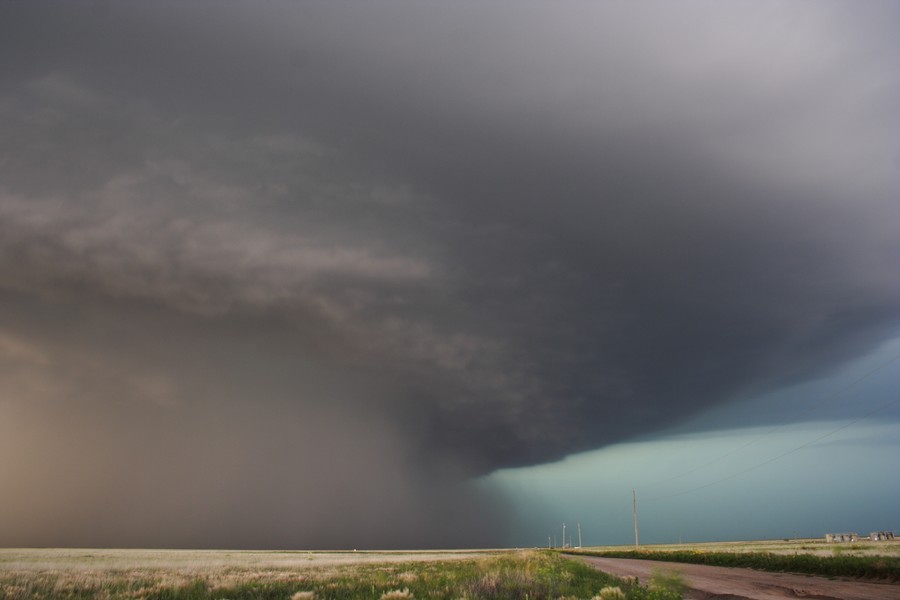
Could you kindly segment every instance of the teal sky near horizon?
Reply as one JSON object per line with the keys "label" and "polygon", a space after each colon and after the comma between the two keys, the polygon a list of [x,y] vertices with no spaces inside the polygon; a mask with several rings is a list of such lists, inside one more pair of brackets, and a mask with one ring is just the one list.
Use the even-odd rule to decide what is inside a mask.
{"label": "teal sky near horizon", "polygon": [[[581,525],[584,546],[634,544],[632,490],[637,492],[640,542],[665,543],[823,537],[825,533],[900,531],[900,480],[896,477],[900,456],[900,424],[896,419],[900,397],[900,339],[893,339],[868,356],[846,365],[832,376],[707,411],[678,426],[641,439],[568,457],[559,462],[527,468],[503,470],[484,478],[480,483],[505,495],[515,508],[509,539],[511,546],[529,546],[562,543],[562,523],[567,523],[567,538],[577,545],[577,523]],[[775,408],[796,413],[794,422],[745,428],[737,426],[716,428],[714,423],[740,424],[746,412],[771,411]]]}

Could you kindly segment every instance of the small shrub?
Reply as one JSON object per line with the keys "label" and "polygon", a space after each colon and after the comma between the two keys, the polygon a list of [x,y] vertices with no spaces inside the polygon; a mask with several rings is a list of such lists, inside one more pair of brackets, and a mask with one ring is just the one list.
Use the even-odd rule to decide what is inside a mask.
{"label": "small shrub", "polygon": [[591,600],[626,600],[626,595],[619,587],[607,586],[600,590],[599,594]]}

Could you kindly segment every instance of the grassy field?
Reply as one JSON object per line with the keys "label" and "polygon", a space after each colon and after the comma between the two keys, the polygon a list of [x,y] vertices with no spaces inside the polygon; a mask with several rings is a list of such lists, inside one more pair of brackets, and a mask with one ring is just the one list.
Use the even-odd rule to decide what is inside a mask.
{"label": "grassy field", "polygon": [[632,558],[722,566],[750,568],[769,571],[802,573],[834,577],[846,577],[895,581],[900,581],[900,541],[882,542],[829,543],[819,539],[797,539],[768,541],[657,545],[642,546],[636,551],[633,546],[615,546],[583,548],[571,552],[609,557]]}
{"label": "grassy field", "polygon": [[[719,542],[675,544],[663,544],[641,545],[642,549],[665,552],[680,551],[722,552],[735,553],[762,552],[777,554],[795,554],[800,553],[821,556],[847,555],[862,556],[900,556],[900,540],[889,542],[871,542],[867,540],[851,543],[828,543],[822,538],[802,538],[800,539]],[[631,544],[624,546],[602,546],[584,547],[585,551],[597,552],[614,551],[626,551],[635,549]]]}
{"label": "grassy field", "polygon": [[361,552],[357,553],[106,550],[0,550],[0,600],[49,599],[230,600],[243,599],[317,600],[334,599],[401,600],[501,599],[522,600],[594,599],[675,600],[681,598],[677,583],[662,576],[645,586],[600,573],[584,564],[549,551],[404,553]]}

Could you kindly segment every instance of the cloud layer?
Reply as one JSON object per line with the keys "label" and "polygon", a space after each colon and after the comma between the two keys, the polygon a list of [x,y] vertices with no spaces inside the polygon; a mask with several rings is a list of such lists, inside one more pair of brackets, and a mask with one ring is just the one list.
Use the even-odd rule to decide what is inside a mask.
{"label": "cloud layer", "polygon": [[571,3],[564,12],[541,4],[302,3],[270,2],[264,12],[246,3],[38,3],[0,5],[0,119],[6,132],[0,145],[0,328],[2,439],[3,473],[16,491],[3,505],[28,517],[0,543],[292,546],[445,545],[493,543],[503,534],[485,529],[498,506],[466,485],[467,478],[503,467],[542,463],[656,430],[713,405],[822,374],[896,333],[900,295],[898,86],[889,21],[899,16],[889,3],[851,12],[849,3]]}

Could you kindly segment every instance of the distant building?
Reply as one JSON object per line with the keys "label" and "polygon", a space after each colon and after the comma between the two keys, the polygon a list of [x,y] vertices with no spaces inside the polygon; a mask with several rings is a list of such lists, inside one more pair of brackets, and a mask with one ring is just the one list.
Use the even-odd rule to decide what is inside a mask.
{"label": "distant building", "polygon": [[854,542],[859,541],[859,536],[855,533],[830,533],[825,535],[826,541],[827,543]]}
{"label": "distant building", "polygon": [[872,541],[891,541],[895,539],[893,531],[881,531],[879,532],[871,532],[868,538]]}

